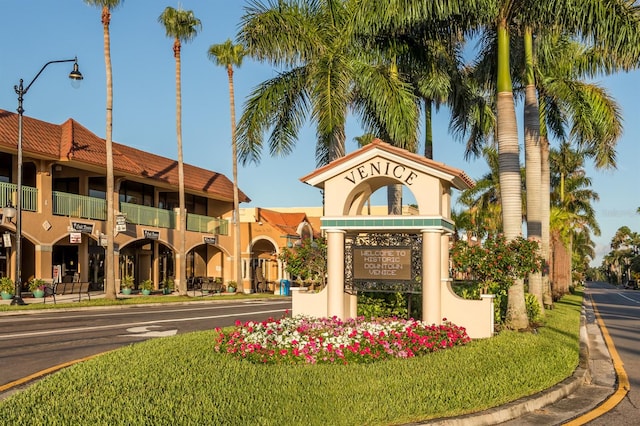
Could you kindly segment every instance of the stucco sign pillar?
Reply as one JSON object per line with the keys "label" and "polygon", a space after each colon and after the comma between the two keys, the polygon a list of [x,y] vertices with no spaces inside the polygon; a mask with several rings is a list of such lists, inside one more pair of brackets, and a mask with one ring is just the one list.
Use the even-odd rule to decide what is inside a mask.
{"label": "stucco sign pillar", "polygon": [[422,320],[430,324],[440,324],[442,319],[440,302],[441,298],[441,239],[440,241],[441,232],[433,230],[426,230],[422,232],[423,258],[422,256],[423,264],[422,269],[423,273],[422,294]]}
{"label": "stucco sign pillar", "polygon": [[327,242],[327,262],[328,276],[332,277],[331,286],[327,286],[328,299],[327,316],[331,317],[336,316],[343,319],[345,310],[344,301],[344,240],[345,232],[341,230],[330,230],[326,232]]}

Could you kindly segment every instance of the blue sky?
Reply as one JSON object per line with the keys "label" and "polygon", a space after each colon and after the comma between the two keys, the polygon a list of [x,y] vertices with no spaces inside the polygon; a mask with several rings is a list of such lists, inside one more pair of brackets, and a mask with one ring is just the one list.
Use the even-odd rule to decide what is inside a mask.
{"label": "blue sky", "polygon": [[[172,42],[156,20],[166,6],[181,7],[194,11],[204,27],[197,37],[182,48],[183,141],[185,162],[231,176],[230,119],[226,71],[209,60],[207,53],[209,46],[235,37],[245,2],[238,0],[225,1],[183,0],[179,3],[147,0],[125,0],[111,15],[111,47],[114,83],[113,141],[171,158],[177,158],[175,119],[175,64],[172,53]],[[0,35],[3,42],[0,46],[0,108],[16,112],[17,100],[13,87],[23,78],[26,86],[47,61],[77,57],[85,79],[79,89],[72,88],[67,77],[72,64],[51,64],[37,80],[24,98],[25,115],[59,124],[72,117],[100,137],[105,137],[105,70],[100,9],[86,5],[82,0],[0,0]],[[639,75],[635,72],[599,80],[619,103],[623,112],[625,132],[618,146],[618,169],[613,171],[595,171],[589,164],[588,173],[601,200],[594,205],[603,236],[595,238],[598,254],[595,264],[599,265],[613,235],[620,226],[626,225],[640,233],[639,216],[635,212],[640,203],[638,171],[640,126],[637,101],[640,94]],[[308,128],[301,133],[296,150],[286,158],[271,158],[265,150],[260,164],[239,167],[239,186],[253,201],[243,207],[273,207],[318,206],[322,203],[320,191],[300,182],[299,178],[315,170],[315,130]],[[454,140],[448,133],[448,116],[443,109],[436,117],[434,124],[434,159],[464,170],[471,178],[479,178],[487,169],[483,160],[464,161],[463,144]],[[246,60],[235,73],[236,107],[239,118],[246,97],[257,84],[275,75],[275,71],[269,66]],[[347,127],[347,152],[357,149],[353,138],[363,133],[353,118]],[[379,196],[374,201],[384,204],[384,197]]]}

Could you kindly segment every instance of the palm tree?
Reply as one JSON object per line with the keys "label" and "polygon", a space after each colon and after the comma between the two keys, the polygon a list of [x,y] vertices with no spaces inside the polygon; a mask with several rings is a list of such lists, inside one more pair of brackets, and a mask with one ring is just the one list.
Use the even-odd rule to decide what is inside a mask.
{"label": "palm tree", "polygon": [[235,107],[234,84],[233,79],[234,67],[240,67],[246,52],[244,48],[241,44],[234,45],[229,38],[225,43],[221,44],[211,45],[208,52],[209,58],[215,61],[216,65],[222,66],[226,67],[228,78],[230,101],[231,127],[232,151],[232,163],[234,199],[233,211],[234,231],[234,257],[236,264],[236,282],[242,286],[241,257],[240,225],[239,210],[239,194],[238,183],[237,160],[236,126]]}
{"label": "palm tree", "polygon": [[[535,62],[530,58],[526,61],[521,74],[514,74],[519,77],[518,86],[525,87],[525,135],[526,173],[528,237],[541,241],[541,252],[549,264],[549,228],[550,216],[548,195],[550,191],[547,128],[551,130],[553,135],[563,140],[565,136],[565,127],[569,126],[577,144],[584,147],[584,154],[596,157],[596,164],[603,166],[614,164],[615,156],[615,142],[620,137],[621,124],[618,106],[598,85],[581,82],[588,70],[597,69],[594,65],[587,67],[589,63],[606,63],[601,53],[596,58],[596,49],[588,49],[576,41],[568,45],[567,38],[560,38],[550,33],[544,33],[536,40],[537,53]],[[470,123],[478,127],[473,118],[478,116],[465,111],[455,118],[454,129],[459,131]],[[535,288],[538,300],[542,289],[542,300],[549,306],[548,276],[544,275],[541,285]],[[492,59],[483,59],[475,68],[491,76]],[[513,54],[517,57],[531,55],[531,41],[524,44],[525,36],[522,40],[525,48]],[[492,42],[488,42],[484,52],[489,53],[488,58],[493,58],[497,55],[491,51]],[[474,70],[471,75],[480,75],[479,81],[487,81],[488,77]],[[534,90],[533,81],[540,94],[539,109]],[[532,282],[538,282],[539,277],[530,277],[530,291]],[[474,144],[468,142],[468,151],[476,149]],[[470,134],[484,134],[474,129]],[[535,71],[537,78],[531,77],[531,71]],[[542,192],[536,182],[542,182]],[[610,60],[607,67],[613,67]]]}
{"label": "palm tree", "polygon": [[598,201],[599,195],[590,189],[591,179],[587,177],[583,169],[584,157],[581,153],[570,148],[569,143],[561,143],[560,150],[551,150],[552,184],[554,191],[552,195],[552,203],[558,209],[556,214],[561,220],[552,221],[551,232],[554,236],[551,240],[554,244],[553,257],[554,296],[562,295],[567,293],[569,288],[572,284],[572,264],[573,242],[576,232],[600,234],[600,230],[595,217],[595,212],[590,201]]}
{"label": "palm tree", "polygon": [[178,157],[179,195],[180,227],[179,262],[179,274],[176,281],[180,295],[187,295],[186,270],[186,216],[182,138],[182,113],[181,90],[181,43],[191,41],[201,28],[201,23],[190,10],[176,9],[167,6],[157,20],[165,27],[166,35],[174,40],[173,51],[176,67],[176,122]]}
{"label": "palm tree", "polygon": [[[584,82],[583,79],[592,77],[602,71],[610,72],[623,66],[618,57],[604,56],[601,49],[587,46],[572,40],[565,35],[547,32],[537,39],[536,59],[537,85],[539,95],[541,160],[542,166],[541,180],[542,184],[542,253],[548,265],[551,259],[550,242],[550,191],[549,143],[548,132],[560,140],[566,140],[568,134],[574,135],[573,141],[589,156],[595,158],[596,168],[615,167],[615,145],[621,134],[622,126],[621,115],[616,104],[602,88],[595,84]],[[545,289],[549,288],[549,276],[543,275],[543,285]]]}
{"label": "palm tree", "polygon": [[263,145],[263,134],[270,129],[269,150],[271,155],[286,155],[291,152],[297,140],[297,135],[306,118],[310,118],[316,126],[316,165],[323,165],[345,155],[345,125],[349,109],[360,116],[369,132],[387,136],[399,146],[405,148],[415,145],[417,116],[416,100],[411,87],[393,70],[391,58],[371,49],[364,49],[364,43],[355,36],[353,22],[360,9],[357,1],[320,0],[316,1],[282,0],[277,3],[256,1],[246,7],[239,37],[253,58],[287,69],[258,86],[249,97],[238,125],[238,151],[242,163],[259,162]]}
{"label": "palm tree", "polygon": [[[531,26],[525,26],[523,36],[525,61],[524,72],[525,97],[524,108],[524,123],[525,161],[526,207],[527,238],[542,244],[542,196],[541,175],[542,169],[541,158],[542,152],[540,142],[540,120],[534,72],[533,47],[533,38]],[[545,302],[544,304],[542,272],[538,271],[529,274],[528,278],[529,292],[534,295],[538,303],[541,313],[544,312]],[[541,248],[538,254],[542,252]]]}
{"label": "palm tree", "polygon": [[631,270],[638,270],[638,256],[640,245],[640,236],[637,232],[632,232],[628,226],[621,226],[616,232],[611,241],[610,246],[615,254],[615,256],[619,261],[620,269],[624,264],[625,271],[621,270],[619,275],[621,276],[623,271],[627,281],[633,279],[631,276]]}
{"label": "palm tree", "polygon": [[590,261],[595,258],[595,244],[591,237],[590,232],[576,231],[573,235],[573,245],[572,262],[574,274],[573,273],[574,278],[582,282],[586,279]]}
{"label": "palm tree", "polygon": [[106,193],[107,215],[106,231],[107,243],[104,266],[105,270],[105,297],[108,299],[116,299],[114,256],[114,232],[115,228],[114,211],[114,179],[112,143],[113,123],[112,115],[113,111],[113,90],[111,56],[110,45],[110,33],[109,29],[111,17],[111,11],[119,5],[122,0],[84,0],[87,4],[101,8],[101,20],[103,27],[104,51],[106,74],[106,134],[105,138],[106,146]]}
{"label": "palm tree", "polygon": [[[622,52],[618,48],[616,54],[626,59],[631,58],[637,62],[637,45],[638,23],[632,2],[616,1],[614,6],[610,2],[587,1],[577,4],[523,0],[504,0],[480,2],[450,2],[437,9],[432,2],[411,2],[390,0],[379,5],[374,1],[365,3],[363,7],[374,10],[378,26],[383,26],[394,20],[403,20],[406,25],[412,25],[436,13],[462,15],[463,31],[483,29],[487,36],[494,32],[496,37],[485,37],[496,43],[496,77],[498,147],[500,155],[501,187],[503,194],[503,220],[506,237],[513,238],[521,234],[521,213],[517,129],[513,99],[510,60],[510,38],[513,31],[530,28],[531,35],[547,28],[564,28],[573,34],[596,43],[607,52],[619,46],[634,46]],[[509,306],[507,314],[507,324],[513,328],[523,328],[527,325],[522,281],[517,283],[509,289]],[[532,144],[535,139],[535,132],[530,131]],[[527,116],[533,116],[533,108]],[[531,78],[525,81],[530,85]],[[598,17],[607,16],[606,20]]]}
{"label": "palm tree", "polygon": [[483,149],[483,153],[489,167],[489,172],[484,175],[476,181],[476,185],[472,188],[462,192],[458,200],[460,203],[468,208],[474,236],[479,239],[483,238],[490,234],[496,235],[502,231],[501,212],[501,199],[499,177],[498,158],[498,154],[495,148],[487,146]]}

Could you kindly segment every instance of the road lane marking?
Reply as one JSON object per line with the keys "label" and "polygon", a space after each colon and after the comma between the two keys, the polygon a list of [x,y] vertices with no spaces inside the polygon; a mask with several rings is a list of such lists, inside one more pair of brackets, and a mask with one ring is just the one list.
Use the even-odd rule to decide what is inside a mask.
{"label": "road lane marking", "polygon": [[150,329],[157,328],[161,328],[161,326],[153,325],[147,326],[126,328],[126,331],[135,334],[119,335],[121,337],[142,337],[146,338],[161,337],[168,337],[177,334],[177,329],[168,330],[164,331],[153,331]]}
{"label": "road lane marking", "polygon": [[640,301],[636,300],[632,298],[630,298],[621,293],[616,293],[621,297],[637,304],[639,304],[640,302]]}
{"label": "road lane marking", "polygon": [[244,313],[235,313],[187,318],[167,319],[137,322],[128,324],[114,324],[101,326],[68,328],[56,330],[42,330],[30,332],[12,334],[8,333],[0,334],[0,340],[5,340],[26,337],[31,337],[55,334],[64,334],[91,331],[111,329],[120,328],[130,326],[141,326],[157,324],[194,321],[210,319],[216,319],[234,317],[250,316],[255,315],[277,313],[281,313],[286,311],[286,309],[275,309],[277,310],[255,311]]}
{"label": "road lane marking", "polygon": [[[64,319],[74,319],[82,315],[82,310],[74,310],[75,315],[61,315],[60,312],[54,313],[47,311],[43,311],[37,312],[33,311],[29,312],[29,316],[19,317],[20,321],[36,321],[41,322],[44,317],[48,316],[53,317],[57,320]],[[108,308],[112,309],[116,309],[118,312],[99,313],[91,315],[93,318],[119,316],[124,315],[144,315],[150,313],[147,311],[130,311],[125,309],[140,307],[141,306],[117,306]],[[155,311],[153,313],[163,313],[188,312],[203,310],[211,310],[213,305],[209,304],[207,306],[199,307],[190,307],[187,309],[166,309]],[[225,309],[246,307],[247,302],[229,304],[216,304],[215,308]],[[285,304],[290,305],[291,301],[279,301],[277,302],[265,302],[264,305],[276,305]],[[200,303],[202,302],[187,302],[190,304]],[[92,310],[97,308],[88,308]]]}
{"label": "road lane marking", "polygon": [[101,353],[74,360],[60,364],[54,366],[37,372],[27,376],[8,383],[0,386],[0,393],[7,391],[15,387],[29,382],[44,376],[48,374],[56,372],[62,369],[75,364],[85,361],[89,360],[103,354],[107,353],[112,351],[107,351],[102,353]]}
{"label": "road lane marking", "polygon": [[613,341],[600,315],[592,296],[590,295],[592,307],[597,321],[610,354],[617,377],[617,387],[614,393],[601,404],[594,409],[562,425],[576,426],[584,425],[610,411],[618,405],[623,400],[630,389],[630,384],[629,379],[623,367],[623,363],[616,349]]}

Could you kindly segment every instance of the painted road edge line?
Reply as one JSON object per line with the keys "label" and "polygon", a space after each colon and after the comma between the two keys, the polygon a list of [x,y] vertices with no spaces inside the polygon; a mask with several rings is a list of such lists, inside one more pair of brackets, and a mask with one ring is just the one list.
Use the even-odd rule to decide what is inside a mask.
{"label": "painted road edge line", "polygon": [[112,351],[108,351],[92,355],[82,358],[70,361],[50,367],[19,379],[0,386],[0,393],[5,392],[13,388],[30,382],[38,379],[44,376],[58,371],[62,369],[73,365],[82,362],[86,361],[107,353]]}
{"label": "painted road edge line", "polygon": [[574,426],[583,425],[601,416],[614,408],[622,401],[630,389],[630,385],[627,373],[623,367],[623,363],[619,355],[604,323],[595,304],[591,295],[589,295],[594,313],[611,357],[617,378],[617,387],[614,393],[601,404],[592,410],[564,424],[565,425]]}

